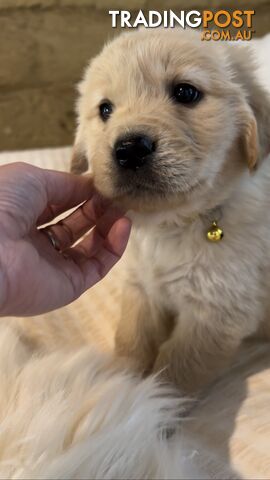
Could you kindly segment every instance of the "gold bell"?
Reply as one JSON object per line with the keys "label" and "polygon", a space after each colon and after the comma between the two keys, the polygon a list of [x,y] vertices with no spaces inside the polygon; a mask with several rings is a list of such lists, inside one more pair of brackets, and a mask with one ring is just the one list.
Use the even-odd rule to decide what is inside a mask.
{"label": "gold bell", "polygon": [[212,242],[218,242],[221,240],[222,240],[224,234],[222,229],[219,226],[218,228],[217,222],[214,221],[212,224],[211,228],[208,230],[207,235],[207,239]]}

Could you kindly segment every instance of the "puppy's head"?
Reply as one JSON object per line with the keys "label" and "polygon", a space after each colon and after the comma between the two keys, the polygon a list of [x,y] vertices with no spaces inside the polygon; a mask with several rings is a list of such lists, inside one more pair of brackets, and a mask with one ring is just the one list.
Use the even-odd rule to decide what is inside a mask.
{"label": "puppy's head", "polygon": [[127,208],[143,211],[151,211],[204,203],[209,207],[214,198],[213,192],[221,191],[245,168],[254,169],[260,158],[266,155],[269,144],[269,124],[270,108],[266,95],[256,83],[252,75],[248,50],[214,42],[202,42],[198,34],[191,31],[174,30],[140,31],[123,34],[105,47],[101,54],[93,60],[80,87],[80,97],[78,105],[79,123],[74,150],[73,171],[85,170],[89,161],[93,172],[96,188],[105,196],[118,201]]}

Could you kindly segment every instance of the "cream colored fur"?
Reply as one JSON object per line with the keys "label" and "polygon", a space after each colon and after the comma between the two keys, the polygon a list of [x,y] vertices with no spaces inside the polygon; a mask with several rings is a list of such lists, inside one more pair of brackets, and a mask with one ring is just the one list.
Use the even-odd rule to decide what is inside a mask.
{"label": "cream colored fur", "polygon": [[[80,87],[79,122],[74,151],[74,161],[78,167],[81,159],[89,159],[97,189],[130,211],[134,222],[133,232],[127,254],[129,266],[123,297],[123,311],[116,338],[117,354],[128,356],[139,372],[161,372],[165,378],[177,384],[183,392],[195,393],[214,380],[229,364],[243,339],[253,334],[269,319],[270,244],[270,193],[270,102],[264,90],[258,85],[253,72],[255,68],[250,51],[239,46],[218,42],[202,42],[198,33],[176,30],[141,31],[124,34],[109,44],[90,66]],[[134,176],[127,181],[116,168],[112,155],[113,146],[118,136],[142,130],[157,140],[157,149],[153,163],[151,178]],[[193,108],[173,104],[168,93],[171,83],[188,82],[196,85],[203,93],[203,99]],[[206,240],[206,231],[217,218],[224,231],[224,239],[215,245]],[[105,123],[99,118],[98,106],[103,99],[108,99],[115,105],[111,118]]]}
{"label": "cream colored fur", "polygon": [[40,354],[35,356],[12,327],[1,325],[0,330],[0,381],[1,385],[0,406],[0,479],[85,479],[194,478],[195,473],[191,467],[190,453],[185,457],[181,439],[178,434],[169,440],[165,438],[167,429],[175,426],[181,404],[169,390],[160,386],[153,377],[142,381],[116,365],[111,355],[98,353],[94,348],[85,347],[76,351],[60,350],[50,354]]}

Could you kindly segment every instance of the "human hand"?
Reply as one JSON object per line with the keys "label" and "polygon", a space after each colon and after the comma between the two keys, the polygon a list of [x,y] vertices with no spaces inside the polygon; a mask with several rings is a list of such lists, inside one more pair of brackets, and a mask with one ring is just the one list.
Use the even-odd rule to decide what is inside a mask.
{"label": "human hand", "polygon": [[[58,308],[71,302],[105,276],[122,255],[125,249],[131,228],[130,221],[98,195],[94,190],[90,177],[84,176],[79,177],[72,174],[45,170],[22,163],[0,166],[0,315],[16,315],[20,316],[37,315]],[[65,219],[46,229],[38,229],[38,227],[52,221],[56,216],[81,203],[85,202]],[[92,228],[93,228],[77,245],[72,245]]]}

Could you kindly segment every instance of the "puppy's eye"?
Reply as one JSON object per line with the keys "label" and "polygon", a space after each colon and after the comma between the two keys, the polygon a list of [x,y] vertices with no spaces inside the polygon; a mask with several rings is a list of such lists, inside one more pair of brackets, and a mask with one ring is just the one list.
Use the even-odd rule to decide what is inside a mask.
{"label": "puppy's eye", "polygon": [[103,121],[107,121],[112,113],[113,111],[113,105],[108,101],[104,102],[102,102],[99,107],[99,109],[100,117],[101,117]]}
{"label": "puppy's eye", "polygon": [[181,83],[174,86],[172,96],[175,101],[179,103],[186,104],[191,104],[196,102],[200,99],[202,95],[200,91],[194,86],[190,84],[186,83]]}

